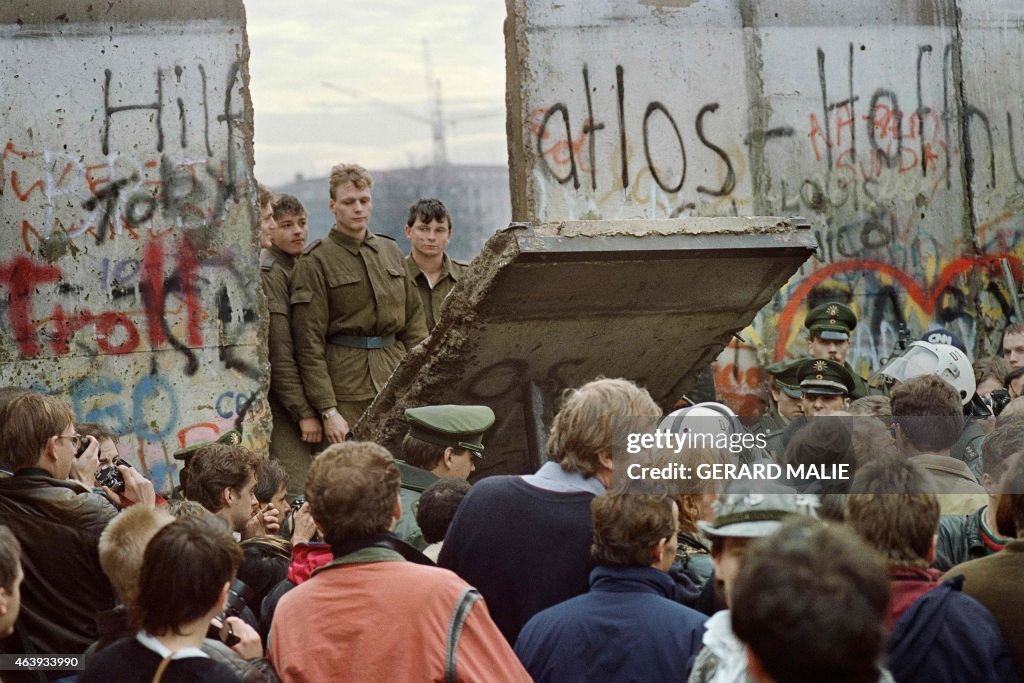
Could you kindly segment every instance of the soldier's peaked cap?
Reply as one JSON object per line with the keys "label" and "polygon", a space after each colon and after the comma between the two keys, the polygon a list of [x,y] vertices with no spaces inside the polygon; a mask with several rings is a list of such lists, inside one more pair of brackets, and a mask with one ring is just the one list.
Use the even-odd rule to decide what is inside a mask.
{"label": "soldier's peaked cap", "polygon": [[484,451],[483,434],[495,423],[495,415],[490,407],[476,405],[433,405],[406,409],[405,416],[410,428],[409,434],[413,437],[435,445],[468,450],[480,457]]}
{"label": "soldier's peaked cap", "polygon": [[851,331],[857,326],[857,318],[853,311],[846,305],[836,302],[829,302],[815,307],[808,312],[804,324],[812,338],[817,337],[828,340],[845,341],[849,339]]}
{"label": "soldier's peaked cap", "polygon": [[830,395],[850,395],[855,389],[854,377],[844,365],[828,359],[808,359],[799,369],[800,388],[803,393]]}

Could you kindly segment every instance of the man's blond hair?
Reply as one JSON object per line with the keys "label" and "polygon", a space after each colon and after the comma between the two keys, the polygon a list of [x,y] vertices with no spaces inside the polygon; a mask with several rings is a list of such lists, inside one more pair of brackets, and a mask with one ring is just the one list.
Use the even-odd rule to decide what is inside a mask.
{"label": "man's blond hair", "polygon": [[99,540],[99,559],[102,568],[125,605],[130,607],[135,604],[138,594],[138,587],[145,549],[150,540],[161,528],[174,521],[174,517],[166,511],[141,505],[134,505],[121,512],[109,523],[102,533]]}
{"label": "man's blond hair", "polygon": [[358,189],[371,188],[373,183],[372,177],[365,168],[357,164],[349,164],[341,163],[332,167],[329,180],[329,187],[330,199],[335,199],[335,191],[338,186],[351,182]]}
{"label": "man's blond hair", "polygon": [[561,465],[562,469],[568,472],[577,472],[587,478],[596,474],[599,468],[599,454],[611,455],[615,431],[615,417],[660,417],[662,412],[646,390],[626,379],[599,378],[576,389],[569,389],[563,394],[562,405],[553,422],[546,446],[548,457]]}

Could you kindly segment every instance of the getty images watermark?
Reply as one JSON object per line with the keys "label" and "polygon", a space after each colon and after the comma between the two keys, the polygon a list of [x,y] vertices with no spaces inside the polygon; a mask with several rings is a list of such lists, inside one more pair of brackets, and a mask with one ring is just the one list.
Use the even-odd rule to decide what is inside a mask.
{"label": "getty images watermark", "polygon": [[[959,433],[965,423],[958,417],[919,417],[896,420],[864,416],[798,418],[783,430],[772,435],[749,433],[739,417],[724,415],[687,415],[662,418],[627,417],[614,418],[613,485],[628,491],[689,494],[723,492],[737,481],[756,492],[759,482],[774,493],[781,484],[798,493],[857,493],[858,481],[874,493],[984,493],[972,471],[972,463],[949,456],[947,440]],[[909,461],[923,473],[913,491],[904,491],[896,467]],[[934,441],[934,452],[907,449],[907,436],[912,434],[914,443]],[[959,472],[959,479],[947,475],[953,470]],[[980,452],[974,465],[980,468]]]}

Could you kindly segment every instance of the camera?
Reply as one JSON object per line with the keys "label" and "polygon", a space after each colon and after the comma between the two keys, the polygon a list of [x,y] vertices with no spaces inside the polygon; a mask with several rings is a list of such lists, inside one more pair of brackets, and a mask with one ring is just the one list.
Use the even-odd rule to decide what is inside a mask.
{"label": "camera", "polygon": [[207,631],[207,637],[219,640],[230,648],[242,640],[234,632],[227,620],[230,617],[239,617],[256,595],[255,591],[244,582],[235,578],[230,585],[224,611],[216,618],[220,623],[219,627],[211,623]]}
{"label": "camera", "polygon": [[80,440],[79,446],[75,454],[75,458],[77,459],[81,458],[89,447],[92,442],[92,437],[83,435]]}
{"label": "camera", "polygon": [[230,585],[229,592],[225,606],[224,613],[220,616],[222,621],[229,617],[240,617],[242,613],[249,603],[256,596],[256,592],[244,582],[237,578],[235,578]]}
{"label": "camera", "polygon": [[126,487],[124,478],[117,465],[129,465],[123,460],[118,458],[111,464],[107,464],[100,467],[95,475],[95,479],[98,484],[106,487],[119,494],[124,493]]}
{"label": "camera", "polygon": [[995,389],[983,400],[990,409],[993,415],[998,416],[1011,400],[1011,397],[1006,389]]}
{"label": "camera", "polygon": [[292,502],[290,507],[293,514],[297,512],[306,502],[304,496],[296,496]]}

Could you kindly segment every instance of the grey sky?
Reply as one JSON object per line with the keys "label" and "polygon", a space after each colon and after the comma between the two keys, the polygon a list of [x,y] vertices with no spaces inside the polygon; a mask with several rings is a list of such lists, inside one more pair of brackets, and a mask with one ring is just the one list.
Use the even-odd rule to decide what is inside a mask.
{"label": "grey sky", "polygon": [[[504,124],[504,48],[502,28],[505,12],[503,0],[365,0],[361,2],[329,0],[245,0],[250,50],[251,89],[255,113],[256,178],[271,185],[289,181],[299,172],[309,177],[326,175],[331,164],[349,160],[377,169],[427,164],[432,154],[430,126],[398,114],[380,101],[416,111],[429,118],[428,89],[425,75],[423,38],[429,39],[434,76],[441,79],[446,119],[457,122],[447,129],[448,158],[455,163],[507,163]],[[358,92],[358,98],[323,87],[324,80]]]}

